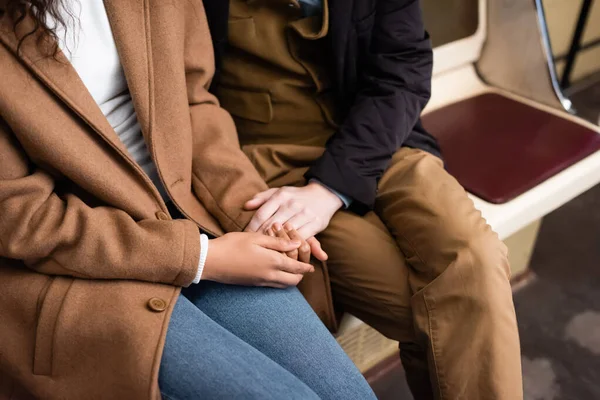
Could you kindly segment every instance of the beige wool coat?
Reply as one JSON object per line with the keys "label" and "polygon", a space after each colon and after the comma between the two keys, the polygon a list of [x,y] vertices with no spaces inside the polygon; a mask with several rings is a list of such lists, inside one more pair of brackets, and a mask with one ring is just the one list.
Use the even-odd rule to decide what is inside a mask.
{"label": "beige wool coat", "polygon": [[169,196],[189,220],[172,220],[158,191],[129,154],[64,55],[46,57],[36,45],[36,35],[27,38],[17,54],[18,40],[33,28],[33,20],[28,16],[13,33],[13,22],[5,10],[5,0],[0,0],[0,209],[0,399],[159,399],[157,375],[170,314],[182,286],[190,285],[196,273],[200,250],[198,227],[215,235],[243,229],[253,214],[241,210],[244,202],[267,187],[240,150],[233,121],[207,90],[214,71],[212,45],[201,1],[127,0],[104,0],[141,129]]}

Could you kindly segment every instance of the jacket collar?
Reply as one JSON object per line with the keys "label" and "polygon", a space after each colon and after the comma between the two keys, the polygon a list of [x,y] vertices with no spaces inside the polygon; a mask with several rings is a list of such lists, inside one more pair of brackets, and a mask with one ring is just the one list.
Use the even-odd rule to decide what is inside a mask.
{"label": "jacket collar", "polygon": [[[14,32],[12,19],[5,13],[0,20],[0,42],[7,46],[32,74],[105,140],[125,157],[133,160],[74,69],[63,53],[59,51],[55,58],[46,56],[48,49],[53,45],[47,41],[38,46],[37,35],[33,35],[24,41],[18,54],[17,49],[20,38],[32,30],[35,21],[27,15]],[[105,0],[105,5],[122,65],[124,70],[139,122],[148,142],[151,131],[151,100],[152,77],[147,46],[147,7],[145,0]]]}

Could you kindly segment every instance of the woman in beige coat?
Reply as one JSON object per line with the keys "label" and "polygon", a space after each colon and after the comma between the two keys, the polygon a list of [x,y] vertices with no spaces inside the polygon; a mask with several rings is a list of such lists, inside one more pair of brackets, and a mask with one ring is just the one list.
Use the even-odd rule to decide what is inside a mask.
{"label": "woman in beige coat", "polygon": [[294,287],[311,267],[296,233],[277,231],[278,238],[241,232],[253,214],[242,211],[243,203],[266,187],[240,152],[232,120],[207,91],[214,70],[212,48],[201,1],[117,0],[68,2],[56,0],[0,0],[0,399],[129,399],[164,398],[373,399],[372,391]]}

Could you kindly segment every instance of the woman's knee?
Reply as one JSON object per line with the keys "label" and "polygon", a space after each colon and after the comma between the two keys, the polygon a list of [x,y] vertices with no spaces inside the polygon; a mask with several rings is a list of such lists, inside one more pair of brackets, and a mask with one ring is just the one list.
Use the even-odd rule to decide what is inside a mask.
{"label": "woman's knee", "polygon": [[[244,329],[253,326],[261,327],[261,330],[266,330],[270,327],[282,327],[281,325],[295,320],[304,319],[306,323],[316,324],[320,322],[296,287],[281,289],[262,287],[250,287],[226,285],[213,282],[201,282],[197,287],[184,289],[183,294],[201,310],[211,318],[229,329],[240,333]],[[296,319],[291,318],[292,314]]]}
{"label": "woman's knee", "polygon": [[319,398],[306,384],[266,355],[206,315],[184,296],[180,296],[174,308],[168,330],[159,372],[159,386],[165,397],[175,400],[184,400],[201,397],[212,398],[278,399],[282,398],[305,399],[315,399]]}

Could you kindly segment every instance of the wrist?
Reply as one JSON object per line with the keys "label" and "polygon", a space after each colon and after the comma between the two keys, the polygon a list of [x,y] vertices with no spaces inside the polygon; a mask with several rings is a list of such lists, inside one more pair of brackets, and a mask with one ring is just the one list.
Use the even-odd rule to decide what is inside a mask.
{"label": "wrist", "polygon": [[309,187],[313,190],[324,195],[331,202],[332,206],[335,206],[336,210],[341,208],[344,206],[344,202],[342,200],[339,196],[324,185],[317,181],[312,181],[307,184],[307,187]]}
{"label": "wrist", "polygon": [[207,255],[204,265],[203,271],[200,280],[214,280],[215,275],[214,277],[215,261],[216,257],[215,256],[218,251],[218,243],[219,243],[218,239],[210,239],[208,240],[211,251]]}

